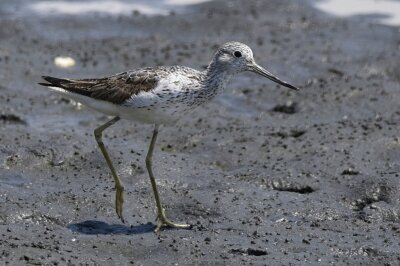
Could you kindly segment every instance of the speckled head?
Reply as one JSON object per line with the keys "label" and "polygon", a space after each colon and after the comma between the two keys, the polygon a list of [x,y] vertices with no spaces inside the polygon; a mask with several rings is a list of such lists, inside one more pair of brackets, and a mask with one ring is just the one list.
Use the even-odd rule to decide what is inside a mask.
{"label": "speckled head", "polygon": [[212,63],[213,67],[217,68],[222,71],[225,71],[231,75],[246,71],[250,71],[261,75],[279,84],[292,89],[298,90],[298,88],[286,82],[281,80],[275,76],[265,69],[260,66],[255,62],[251,48],[244,44],[239,42],[227,42],[219,48],[214,57]]}

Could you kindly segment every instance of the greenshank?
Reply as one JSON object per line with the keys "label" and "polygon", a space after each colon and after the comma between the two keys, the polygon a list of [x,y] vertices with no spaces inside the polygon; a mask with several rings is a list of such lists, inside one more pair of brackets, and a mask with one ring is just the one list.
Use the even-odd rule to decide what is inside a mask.
{"label": "greenshank", "polygon": [[175,223],[168,219],[162,205],[152,169],[152,157],[160,125],[172,125],[180,118],[186,115],[200,105],[207,102],[223,91],[232,76],[245,71],[252,71],[290,89],[298,90],[298,88],[278,78],[255,62],[252,51],[247,45],[237,42],[228,42],[221,46],[216,52],[206,70],[200,71],[185,66],[164,66],[150,67],[128,71],[104,78],[81,79],[58,78],[47,76],[42,77],[48,83],[39,83],[67,97],[114,118],[94,130],[94,135],[100,149],[109,167],[115,183],[116,195],[116,211],[119,218],[124,222],[123,216],[124,188],[115,168],[102,140],[102,131],[111,126],[121,119],[133,120],[145,123],[154,124],[154,130],[145,161],[155,199],[157,210],[157,223],[155,231],[159,231],[162,227],[189,228],[191,225]]}

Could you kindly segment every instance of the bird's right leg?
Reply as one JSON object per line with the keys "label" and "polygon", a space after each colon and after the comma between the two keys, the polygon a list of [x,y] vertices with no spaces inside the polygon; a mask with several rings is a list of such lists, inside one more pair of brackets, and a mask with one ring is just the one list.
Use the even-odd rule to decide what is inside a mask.
{"label": "bird's right leg", "polygon": [[159,125],[156,124],[154,128],[153,134],[148,151],[146,158],[146,166],[150,179],[152,188],[156,203],[157,209],[157,225],[155,231],[156,233],[163,227],[168,226],[166,227],[182,228],[187,229],[191,227],[190,225],[186,224],[180,224],[174,223],[167,218],[164,210],[162,206],[155,179],[152,169],[152,163],[153,153],[156,141],[158,135]]}
{"label": "bird's right leg", "polygon": [[107,128],[114,124],[121,119],[117,116],[112,119],[94,130],[94,135],[100,149],[110,169],[115,182],[116,194],[116,211],[119,218],[124,222],[123,215],[122,216],[123,208],[123,201],[124,203],[123,194],[124,188],[120,179],[117,174],[115,169],[109,156],[102,139],[102,132]]}

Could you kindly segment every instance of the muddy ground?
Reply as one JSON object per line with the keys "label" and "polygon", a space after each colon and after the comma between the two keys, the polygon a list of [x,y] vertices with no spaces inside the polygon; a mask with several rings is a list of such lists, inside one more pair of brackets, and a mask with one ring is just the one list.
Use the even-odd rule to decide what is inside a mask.
{"label": "muddy ground", "polygon": [[[96,265],[341,265],[400,265],[400,171],[399,106],[400,36],[398,28],[376,24],[371,16],[340,18],[329,16],[315,9],[310,1],[258,1],[236,0],[211,2],[191,6],[164,16],[151,16],[135,12],[130,15],[89,14],[77,16],[27,14],[3,3],[0,7],[0,264],[21,265],[81,264]],[[152,126],[122,120],[106,131],[105,140],[125,185],[126,195],[125,213],[126,224],[122,224],[115,213],[113,180],[93,137],[93,129],[109,118],[78,105],[37,85],[41,75],[72,77],[100,77],[143,66],[180,64],[202,69],[207,65],[218,45],[231,40],[241,41],[251,46],[259,64],[301,88],[301,92],[292,92],[252,73],[244,73],[233,79],[225,93],[183,119],[174,127],[162,127],[154,160],[161,195],[169,217],[174,220],[193,224],[192,230],[166,230],[154,235],[155,207],[143,159],[151,136]],[[58,55],[69,55],[78,61],[72,69],[59,69],[52,62]],[[32,1],[19,0],[12,3],[17,7],[25,6]]]}

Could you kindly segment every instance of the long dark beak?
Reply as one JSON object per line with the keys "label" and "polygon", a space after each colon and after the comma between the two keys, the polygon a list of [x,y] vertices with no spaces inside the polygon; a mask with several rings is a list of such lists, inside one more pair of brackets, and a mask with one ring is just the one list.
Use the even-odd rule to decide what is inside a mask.
{"label": "long dark beak", "polygon": [[256,73],[261,75],[281,85],[297,91],[300,89],[286,82],[281,80],[275,76],[265,69],[255,63],[251,65],[249,70]]}

